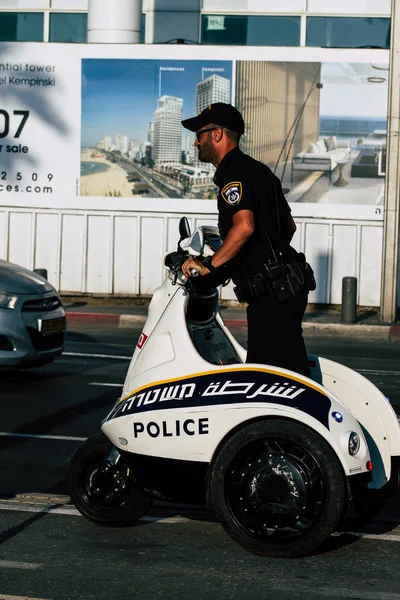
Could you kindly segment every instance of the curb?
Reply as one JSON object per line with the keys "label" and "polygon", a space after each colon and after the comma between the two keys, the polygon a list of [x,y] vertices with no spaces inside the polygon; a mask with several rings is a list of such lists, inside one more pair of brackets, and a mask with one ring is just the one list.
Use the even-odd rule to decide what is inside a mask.
{"label": "curb", "polygon": [[[306,321],[302,324],[305,335],[328,335],[331,337],[355,337],[380,341],[400,342],[400,325],[365,325],[334,323],[314,322]],[[100,321],[104,323],[114,323],[120,328],[137,328],[144,325],[147,319],[147,315],[140,315],[105,313],[75,312],[66,312],[66,317],[69,322],[80,321]],[[224,319],[226,326],[247,327],[247,321],[245,317],[244,319]]]}
{"label": "curb", "polygon": [[302,326],[303,330],[306,335],[328,335],[331,337],[354,337],[366,339],[371,339],[379,341],[387,341],[391,340],[390,332],[391,328],[390,326],[380,325],[348,325],[340,323],[321,323],[303,322]]}

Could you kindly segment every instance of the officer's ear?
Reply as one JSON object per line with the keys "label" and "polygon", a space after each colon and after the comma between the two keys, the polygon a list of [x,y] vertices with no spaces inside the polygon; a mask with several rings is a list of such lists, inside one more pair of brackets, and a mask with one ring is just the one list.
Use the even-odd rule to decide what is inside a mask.
{"label": "officer's ear", "polygon": [[216,126],[216,128],[214,132],[214,138],[217,143],[221,141],[223,137],[224,133],[224,129],[222,127]]}

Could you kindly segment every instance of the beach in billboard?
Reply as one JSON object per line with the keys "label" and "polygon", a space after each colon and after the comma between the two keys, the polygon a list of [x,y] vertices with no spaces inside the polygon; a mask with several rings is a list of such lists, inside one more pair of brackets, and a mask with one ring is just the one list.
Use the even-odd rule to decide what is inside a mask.
{"label": "beach in billboard", "polygon": [[88,149],[82,149],[81,156],[80,194],[83,196],[103,196],[126,197],[133,197],[132,187],[127,178],[127,173],[120,164],[107,160],[106,156],[98,153],[94,150]]}

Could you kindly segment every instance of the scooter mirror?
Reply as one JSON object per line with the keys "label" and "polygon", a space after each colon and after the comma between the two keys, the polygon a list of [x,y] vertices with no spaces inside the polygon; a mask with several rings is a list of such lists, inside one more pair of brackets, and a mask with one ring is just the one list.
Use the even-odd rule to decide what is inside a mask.
{"label": "scooter mirror", "polygon": [[189,222],[187,218],[188,217],[183,217],[180,219],[179,226],[179,230],[180,238],[181,240],[190,237],[191,234]]}

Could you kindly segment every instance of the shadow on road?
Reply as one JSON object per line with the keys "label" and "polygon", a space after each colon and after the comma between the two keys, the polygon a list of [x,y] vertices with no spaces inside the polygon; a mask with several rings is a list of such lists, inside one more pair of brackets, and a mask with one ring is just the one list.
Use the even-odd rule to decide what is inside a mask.
{"label": "shadow on road", "polygon": [[21,523],[1,533],[0,534],[0,545],[4,543],[23,532],[30,526],[34,523],[42,519],[48,513],[44,512],[42,513],[36,513],[25,520]]}
{"label": "shadow on road", "polygon": [[[52,454],[51,440],[46,440],[46,435],[53,435],[64,429],[66,425],[75,421],[80,431],[79,424],[83,414],[87,419],[87,415],[93,414],[93,429],[89,435],[99,431],[101,418],[105,416],[114,404],[117,398],[116,390],[107,390],[87,400],[69,405],[44,416],[36,418],[21,426],[14,429],[12,435],[0,437],[0,469],[2,473],[2,480],[0,484],[0,496],[9,498],[19,494],[38,492],[48,494],[61,494],[66,493],[66,487],[65,478],[69,460],[77,447],[81,442],[77,433],[77,439],[66,440],[60,439],[57,443],[57,455]],[[28,434],[35,435],[40,433],[40,445],[36,438],[30,438]],[[49,451],[43,464],[43,453]]]}
{"label": "shadow on road", "polygon": [[1,384],[10,383],[22,384],[27,383],[32,384],[43,381],[76,375],[76,371],[69,371],[64,368],[59,370],[56,369],[46,370],[46,366],[42,368],[28,369],[5,369],[0,371]]}
{"label": "shadow on road", "polygon": [[69,342],[83,342],[98,343],[98,341],[95,336],[75,331],[71,331],[67,329],[66,337],[66,341]]}

